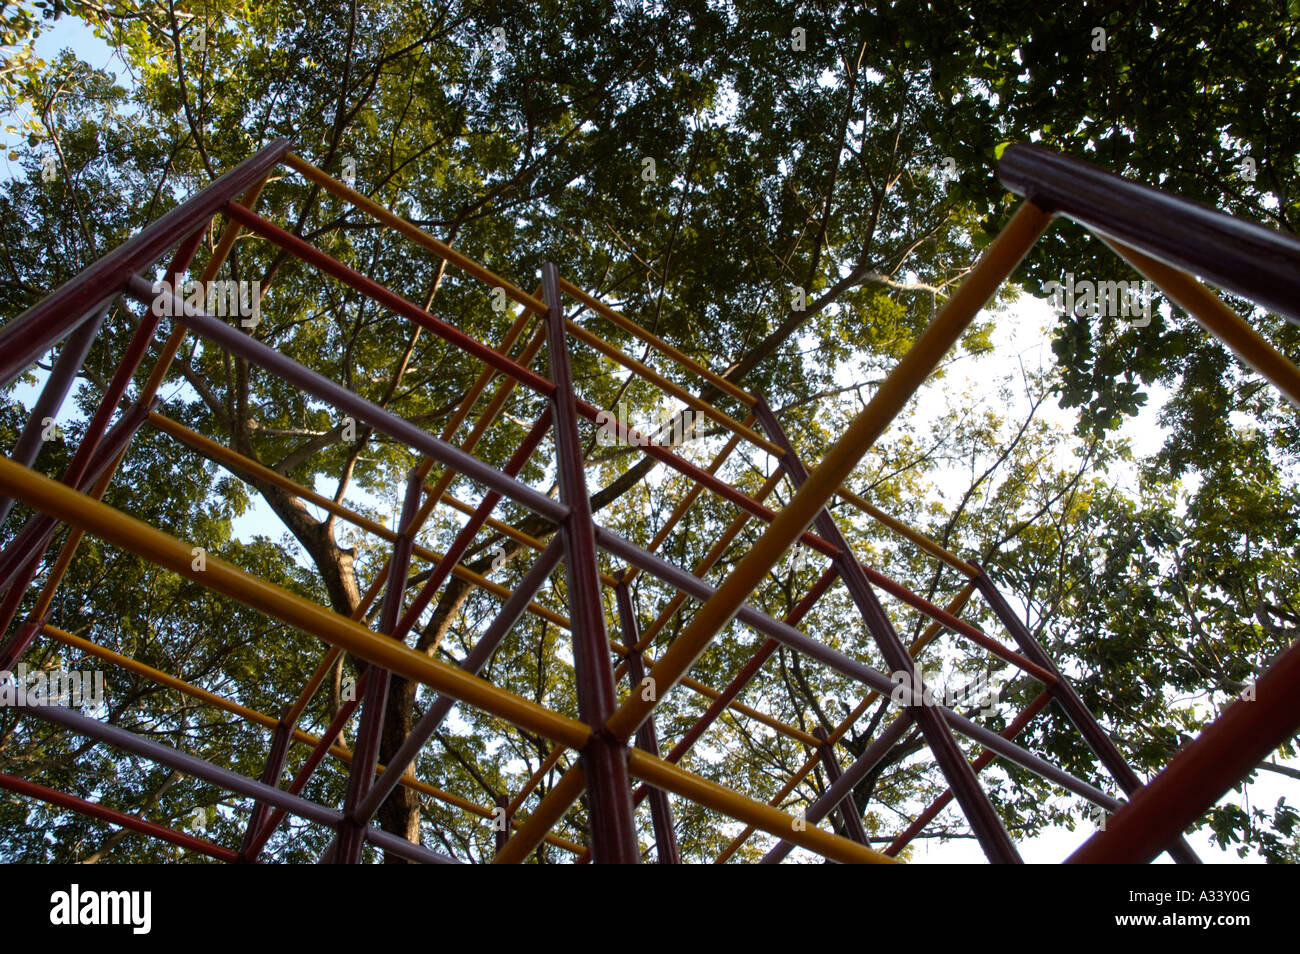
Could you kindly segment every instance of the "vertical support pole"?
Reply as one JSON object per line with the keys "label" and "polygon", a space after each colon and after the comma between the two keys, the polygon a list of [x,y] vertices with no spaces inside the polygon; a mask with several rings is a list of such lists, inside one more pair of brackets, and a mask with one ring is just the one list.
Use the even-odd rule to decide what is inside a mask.
{"label": "vertical support pole", "polygon": [[510,832],[509,797],[503,794],[498,794],[495,803],[501,814],[495,820],[497,825],[494,829],[495,841],[495,850],[498,854],[508,841]]}
{"label": "vertical support pole", "polygon": [[[1019,863],[1021,859],[964,755],[956,743],[944,717],[937,707],[921,703],[908,707],[990,861],[997,863]],[[833,562],[891,671],[903,675],[917,696],[922,692],[914,662],[874,593],[864,572],[828,511],[822,506],[813,520],[820,534],[839,550]],[[808,479],[808,474],[772,411],[760,396],[754,407],[754,413],[771,440],[785,450],[783,465],[797,489]]]}
{"label": "vertical support pole", "polygon": [[[863,845],[868,845],[868,838],[851,789],[838,806],[847,836]],[[826,771],[829,780],[832,785],[841,778],[843,773],[834,752],[833,746],[827,743],[828,734],[822,726],[817,726],[812,733],[823,743],[818,750],[818,754]]]}
{"label": "vertical support pole", "polygon": [[556,387],[552,396],[559,493],[569,510],[561,526],[569,593],[577,699],[580,718],[594,729],[581,756],[589,794],[592,860],[596,863],[639,863],[640,855],[631,803],[626,747],[603,728],[617,706],[595,546],[592,517],[577,426],[577,411],[556,267],[548,261],[543,270],[543,295],[547,306],[546,327],[550,376]]}
{"label": "vertical support pole", "polygon": [[[357,818],[357,809],[373,785],[391,676],[389,671],[372,665],[367,670],[368,676],[363,705],[363,710],[350,772],[343,819],[331,860],[336,863],[355,864],[360,862],[366,824]],[[387,635],[394,630],[401,610],[414,543],[414,532],[411,525],[419,508],[423,480],[417,469],[409,475],[400,522],[401,529],[395,544],[381,616],[380,630]]]}
{"label": "vertical support pole", "polygon": [[[627,659],[627,670],[632,692],[642,692],[645,675],[642,653],[636,648],[640,642],[640,634],[633,599],[626,579],[620,579],[615,591],[624,643],[631,647]],[[659,864],[680,864],[680,857],[667,792],[650,785],[649,792],[651,816],[656,842],[656,852]],[[654,756],[659,757],[659,749],[653,714],[637,730],[635,738],[638,747]]]}
{"label": "vertical support pole", "polygon": [[[277,788],[288,754],[292,734],[292,723],[287,719],[291,706],[285,706],[281,712],[272,740],[265,767],[260,779],[263,784]],[[265,801],[257,800],[247,825],[237,860],[246,863],[255,861],[261,846],[257,845],[258,834],[272,811],[272,807]]]}
{"label": "vertical support pole", "polygon": [[[1014,639],[1023,655],[1057,676],[1057,681],[1047,688],[1093,752],[1130,797],[1143,786],[1141,781],[1069,682],[1057,669],[1050,658],[980,565],[971,562],[978,572],[973,580],[998,618]],[[1186,840],[1180,836],[1166,847],[1175,862],[1186,864],[1199,864],[1200,860]]]}

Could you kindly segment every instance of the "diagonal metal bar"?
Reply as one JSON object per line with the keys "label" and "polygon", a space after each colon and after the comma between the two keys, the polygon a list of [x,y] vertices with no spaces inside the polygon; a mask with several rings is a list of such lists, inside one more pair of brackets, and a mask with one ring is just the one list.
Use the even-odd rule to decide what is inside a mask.
{"label": "diagonal metal bar", "polygon": [[[965,757],[956,743],[942,714],[935,706],[922,701],[910,709],[944,775],[947,779],[990,861],[1001,863],[1019,863],[1021,858]],[[839,549],[834,561],[844,583],[885,660],[894,674],[905,677],[906,685],[916,688],[921,686],[915,664],[876,596],[862,568],[830,514],[823,505],[813,520],[821,534]],[[782,464],[796,489],[805,486],[808,473],[776,418],[761,396],[754,406],[754,412],[771,438],[786,450]]]}
{"label": "diagonal metal bar", "polygon": [[[868,844],[868,839],[852,790],[838,803],[838,810],[848,836],[862,844]],[[839,780],[844,774],[839,764],[833,744],[827,742],[828,734],[824,728],[820,726],[813,731],[823,743],[818,753],[831,785]]]}
{"label": "diagonal metal bar", "polygon": [[96,309],[112,299],[136,273],[150,266],[172,246],[203,227],[230,199],[262,180],[289,150],[289,139],[275,140],[195,195],[83,270],[79,274],[0,329],[0,388],[6,385],[51,346],[69,334],[80,323],[91,318]]}
{"label": "diagonal metal bar", "polygon": [[[120,748],[241,795],[263,800],[298,816],[331,827],[338,826],[343,814],[183,752],[142,737],[119,727],[98,721],[69,708],[29,703],[23,688],[18,688],[13,706],[24,713],[116,748]],[[377,846],[420,862],[440,864],[460,864],[454,858],[418,846],[380,829],[366,829],[366,838]]]}
{"label": "diagonal metal bar", "polygon": [[[978,572],[973,580],[995,614],[1007,629],[1023,654],[1058,675],[1056,681],[1047,688],[1094,753],[1130,798],[1143,785],[1109,735],[1105,732],[1069,682],[1057,669],[1049,656],[1012,608],[981,566],[974,564]],[[1177,863],[1198,864],[1200,859],[1185,839],[1180,836],[1167,847],[1171,855]]]}
{"label": "diagonal metal bar", "polygon": [[[264,784],[277,788],[289,753],[290,743],[293,738],[293,725],[286,719],[290,708],[286,706],[282,712],[273,734],[267,760],[260,781]],[[274,808],[258,798],[248,821],[238,857],[241,862],[256,861],[256,855],[253,850],[257,844],[259,831]]]}
{"label": "diagonal metal bar", "polygon": [[[819,822],[845,799],[851,799],[853,788],[869,774],[899,742],[913,723],[913,710],[909,709],[900,713],[850,766],[827,789],[803,814],[807,822],[814,824]],[[781,841],[764,856],[762,863],[767,864],[779,863],[795,846],[787,841]],[[865,831],[861,843],[866,844]]]}
{"label": "diagonal metal bar", "polygon": [[[625,643],[629,648],[627,656],[627,672],[632,692],[644,691],[645,672],[641,653],[637,648],[640,641],[636,613],[630,588],[624,579],[614,589]],[[652,826],[655,834],[658,861],[662,864],[680,864],[680,856],[667,793],[652,786],[649,791]],[[636,743],[641,749],[657,757],[660,753],[653,715],[637,730]]]}

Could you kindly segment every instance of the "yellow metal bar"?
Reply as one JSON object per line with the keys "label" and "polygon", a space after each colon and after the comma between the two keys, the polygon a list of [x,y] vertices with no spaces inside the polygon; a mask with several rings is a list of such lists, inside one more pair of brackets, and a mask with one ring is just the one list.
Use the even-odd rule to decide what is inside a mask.
{"label": "yellow metal bar", "polygon": [[750,427],[737,421],[708,402],[696,396],[598,336],[570,320],[566,320],[566,329],[572,335],[654,385],[735,433],[743,436],[753,444],[779,460],[783,455],[783,450]]}
{"label": "yellow metal bar", "polygon": [[905,537],[926,552],[951,566],[971,579],[978,575],[978,571],[970,564],[929,538],[871,504],[842,485],[836,493],[866,514],[891,530]]}
{"label": "yellow metal bar", "polygon": [[545,776],[557,763],[566,750],[562,745],[553,747],[530,777],[523,787],[510,802],[507,811],[507,815],[513,817],[519,810],[526,799]]}
{"label": "yellow metal bar", "polygon": [[[811,734],[763,713],[736,700],[732,700],[727,707],[806,745],[815,746],[821,745],[821,741]],[[680,684],[711,700],[717,700],[723,693],[711,687],[685,676]],[[653,659],[647,656],[646,661],[653,664]]]}
{"label": "yellow metal bar", "polygon": [[[556,785],[533,813],[517,828],[515,833],[495,856],[493,864],[520,864],[536,848],[569,806],[576,802],[585,788],[585,774],[580,765],[576,764],[561,776]],[[544,808],[549,802],[560,803],[565,807],[553,819]]]}
{"label": "yellow metal bar", "polygon": [[[763,578],[808,528],[817,513],[843,484],[860,460],[956,341],[971,321],[1051,222],[1051,216],[1027,201],[1020,206],[1002,233],[994,240],[964,282],[884,382],[792,498],[765,529],[759,539],[707,602],[698,608],[692,620],[648,674],[658,688],[657,700],[681,679],[715,635],[730,620]],[[621,705],[604,727],[617,739],[627,741],[656,705],[635,693]]]}
{"label": "yellow metal bar", "polygon": [[546,314],[546,307],[543,302],[405,220],[363,195],[351,189],[305,160],[289,152],[282,161],[306,178],[410,238],[490,287],[501,287],[509,297],[538,315]]}
{"label": "yellow metal bar", "polygon": [[[894,859],[850,840],[809,825],[782,811],[739,794],[638,749],[629,751],[629,772],[645,782],[752,825],[831,859],[845,863],[897,863]],[[543,834],[549,831],[580,796],[585,786],[585,772],[576,763],[564,775],[502,849],[493,862],[499,864],[520,863],[535,849]]]}
{"label": "yellow metal bar", "polygon": [[[205,703],[271,730],[277,728],[279,719],[252,709],[175,677],[167,673],[49,624],[43,624],[43,632],[54,640],[154,681]],[[426,783],[407,774],[400,779],[403,785],[485,818],[494,816],[495,808],[484,806]],[[296,742],[313,748],[321,741],[318,737],[294,727],[291,734]],[[347,764],[351,764],[352,754],[346,747],[335,744],[330,747],[329,754]],[[550,842],[578,854],[585,852],[585,847],[555,836]],[[375,771],[382,773],[384,766],[380,764]]]}
{"label": "yellow metal bar", "polygon": [[[150,412],[149,419],[151,424],[204,454],[273,484],[389,542],[396,542],[398,533],[323,496],[262,465],[155,412]],[[494,582],[458,563],[451,571],[453,575],[503,598],[509,598],[512,592],[509,588]],[[565,616],[534,602],[528,607],[531,612],[567,629],[568,621]],[[412,551],[419,557],[433,563],[440,561],[444,555],[416,543]]]}
{"label": "yellow metal bar", "polygon": [[1236,354],[1240,360],[1270,381],[1295,405],[1300,406],[1300,369],[1271,345],[1247,322],[1193,277],[1103,235],[1097,235],[1115,252],[1156,285]]}
{"label": "yellow metal bar", "polygon": [[683,353],[623,315],[561,277],[559,286],[568,295],[600,314],[619,327],[648,344],[666,356],[689,369],[735,399],[751,407],[756,403],[757,398]]}
{"label": "yellow metal bar", "polygon": [[579,750],[583,748],[590,734],[590,727],[425,655],[342,616],[208,554],[204,570],[194,570],[190,545],[7,459],[0,459],[0,491],[64,522],[75,525],[100,538],[315,637],[339,647],[364,660],[498,716],[517,725]]}
{"label": "yellow metal bar", "polygon": [[[871,689],[859,703],[828,736],[824,744],[835,745],[878,698],[879,693]],[[813,754],[769,802],[773,806],[780,805],[821,761],[815,746]],[[909,654],[915,659],[919,657],[920,652],[945,629],[938,621],[931,623],[923,633],[909,646]],[[753,826],[749,826],[734,838],[715,860],[717,864],[725,863],[757,829]],[[946,607],[947,612],[955,616],[959,614],[974,593],[975,585],[968,582]]]}
{"label": "yellow metal bar", "polygon": [[745,822],[825,857],[844,863],[895,864],[897,860],[847,838],[824,831],[771,806],[749,798],[708,780],[695,775],[639,749],[629,749],[629,772],[648,783]]}

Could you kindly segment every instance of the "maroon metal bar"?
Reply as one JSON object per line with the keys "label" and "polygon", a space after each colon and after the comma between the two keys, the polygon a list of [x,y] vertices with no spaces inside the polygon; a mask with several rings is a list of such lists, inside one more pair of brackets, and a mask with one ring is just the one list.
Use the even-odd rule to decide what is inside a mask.
{"label": "maroon metal bar", "polygon": [[499,854],[504,848],[510,838],[510,817],[508,813],[511,798],[503,794],[497,794],[495,804],[501,813],[494,817],[494,832],[495,852]]}
{"label": "maroon metal bar", "polygon": [[[47,514],[34,514],[12,542],[2,561],[8,564],[11,557],[15,567],[0,572],[7,580],[8,589],[0,603],[0,633],[12,622],[28,588],[40,569],[40,562],[59,523]],[[155,399],[149,409],[136,404],[126,411],[99,443],[91,457],[86,471],[75,486],[83,493],[97,481],[117,457],[125,450],[134,434],[147,419]],[[31,619],[20,626],[11,639],[0,648],[0,669],[11,669],[43,627],[44,619]]]}
{"label": "maroon metal bar", "polygon": [[1067,859],[1067,863],[1144,863],[1151,860],[1263,760],[1300,730],[1300,641],[1294,642],[1256,682],[1253,698],[1237,699],[1165,768],[1108,819],[1105,829],[1096,833]]}
{"label": "maroon metal bar", "polygon": [[184,237],[202,229],[230,198],[239,195],[265,177],[291,148],[289,139],[275,140],[195,195],[95,262],[59,288],[0,329],[0,388],[8,383],[84,320],[91,318],[97,308],[115,296],[132,276],[149,266]]}
{"label": "maroon metal bar", "polygon": [[[149,307],[143,316],[100,402],[64,475],[63,482],[69,486],[77,487],[120,402],[125,395],[131,380],[147,352],[162,318]],[[46,547],[42,545],[18,558],[26,563],[25,579],[21,586],[12,587],[0,603],[0,634],[6,632],[13,620],[26,588],[34,577]],[[203,237],[208,219],[204,219],[200,227],[183,238],[176,250],[167,274],[173,276],[181,275],[187,270]],[[8,576],[7,569],[0,576]],[[19,655],[24,647],[16,649]]]}
{"label": "maroon metal bar", "polygon": [[[453,542],[421,588],[394,629],[395,638],[404,639],[465,553],[503,496],[499,491],[490,490],[458,533]],[[501,471],[508,476],[516,477],[531,457],[551,426],[552,413],[549,407],[544,410]]]}
{"label": "maroon metal bar", "polygon": [[[274,805],[311,821],[331,827],[337,826],[343,820],[340,812],[296,796],[189,754],[142,737],[123,728],[93,719],[67,706],[29,705],[21,689],[14,705],[26,716],[59,726],[77,734],[126,751],[250,798],[262,798]],[[455,859],[411,843],[395,835],[373,828],[366,830],[366,839],[381,848],[424,863],[459,864]]]}
{"label": "maroon metal bar", "polygon": [[[852,790],[850,790],[837,806],[847,836],[861,844],[868,845],[868,837],[855,801]],[[814,729],[813,733],[822,743],[818,750],[818,754],[829,780],[832,785],[841,778],[843,773],[834,752],[834,746],[827,743],[828,734],[823,727],[819,726]]]}
{"label": "maroon metal bar", "polygon": [[[364,839],[364,823],[358,823],[355,812],[374,782],[391,674],[388,670],[378,669],[372,665],[366,670],[370,675],[351,765],[342,823],[339,829],[334,859],[335,863],[356,864],[360,862]],[[402,606],[414,545],[414,529],[412,525],[420,508],[424,476],[414,468],[409,476],[399,525],[400,529],[390,563],[380,626],[382,632],[391,634],[396,626]]]}
{"label": "maroon metal bar", "polygon": [[859,561],[867,580],[901,600],[950,630],[969,639],[1001,659],[1015,666],[1044,685],[1052,685],[1059,678],[1058,674],[1013,651],[994,640],[970,624]]}
{"label": "maroon metal bar", "polygon": [[135,831],[188,850],[195,851],[228,863],[238,860],[236,852],[208,841],[84,799],[4,773],[0,773],[0,787],[27,796]]}
{"label": "maroon metal bar", "polygon": [[[630,647],[627,657],[627,671],[632,693],[640,692],[645,675],[642,653],[636,648],[640,642],[640,633],[635,608],[630,589],[625,580],[620,579],[615,591],[624,643]],[[659,864],[680,864],[680,858],[668,795],[661,789],[651,787],[649,793],[652,825],[656,840],[656,853]],[[636,731],[636,742],[639,748],[655,756],[659,757],[659,747],[653,714]]]}
{"label": "maroon metal bar", "polygon": [[[56,419],[107,314],[107,308],[100,308],[92,319],[80,325],[68,338],[33,408],[29,420],[9,456],[11,460],[30,468],[36,459],[43,442],[44,420]],[[14,503],[12,498],[0,496],[0,524],[4,523]]]}
{"label": "maroon metal bar", "polygon": [[[287,719],[292,706],[284,706],[273,734],[266,764],[260,779],[263,784],[278,788],[279,780],[284,768],[293,734],[291,724]],[[257,860],[249,852],[255,843],[258,833],[273,809],[264,800],[257,800],[246,826],[244,838],[237,859],[242,862],[249,862]]]}
{"label": "maroon metal bar", "polygon": [[226,214],[250,230],[265,237],[287,251],[433,333],[454,346],[518,381],[542,396],[548,396],[554,386],[540,375],[441,319],[436,318],[424,309],[311,245],[300,238],[268,221],[232,199],[225,206]]}
{"label": "maroon metal bar", "polygon": [[595,863],[639,863],[640,857],[629,785],[626,748],[603,729],[617,706],[593,531],[593,519],[586,483],[573,394],[573,385],[557,268],[548,262],[543,270],[549,369],[554,386],[552,395],[559,493],[570,510],[561,527],[568,584],[577,700],[580,719],[595,728],[581,757],[586,776],[590,815],[591,850]]}
{"label": "maroon metal bar", "polygon": [[[1020,856],[951,733],[946,719],[938,707],[921,703],[909,708],[939,766],[955,793],[970,824],[990,861],[997,863],[1020,863]],[[845,586],[856,605],[886,662],[894,673],[903,675],[915,692],[921,688],[913,660],[874,593],[859,561],[855,558],[829,512],[822,507],[814,521],[820,533],[838,549],[834,560]],[[786,449],[782,464],[794,485],[798,488],[807,478],[807,473],[776,418],[760,396],[752,409],[771,441]]]}
{"label": "maroon metal bar", "polygon": [[[1047,688],[1094,753],[1120,785],[1126,795],[1131,796],[1143,785],[1111,738],[1102,728],[1091,711],[1083,702],[1068,680],[1059,673],[1051,659],[1009,604],[981,566],[972,562],[977,572],[974,582],[996,615],[1025,655],[1058,676]],[[1167,847],[1176,862],[1186,864],[1198,864],[1201,860],[1181,835]]]}
{"label": "maroon metal bar", "polygon": [[[928,825],[952,800],[952,790],[949,788],[932,802],[912,823],[908,828],[894,839],[883,853],[894,856]],[[1020,715],[999,734],[1009,740],[1014,739],[1051,700],[1050,692],[1045,690],[1038,695]],[[985,749],[972,764],[972,768],[977,774],[995,759],[996,755],[992,750]]]}

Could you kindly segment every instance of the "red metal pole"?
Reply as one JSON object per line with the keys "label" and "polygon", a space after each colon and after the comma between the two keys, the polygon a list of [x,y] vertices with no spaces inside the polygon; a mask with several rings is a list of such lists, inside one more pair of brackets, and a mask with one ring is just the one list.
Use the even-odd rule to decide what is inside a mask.
{"label": "red metal pole", "polygon": [[495,804],[501,814],[494,818],[494,834],[495,852],[500,853],[508,842],[510,833],[510,817],[508,813],[510,802],[509,797],[503,794],[497,794]]}
{"label": "red metal pole", "polygon": [[540,375],[442,320],[365,275],[353,269],[289,232],[277,226],[232,199],[224,208],[230,217],[250,230],[267,238],[282,248],[395,312],[402,315],[446,341],[523,384],[543,396],[549,395],[554,386]]}
{"label": "red metal pole", "polygon": [[[353,699],[344,701],[307,759],[295,775],[287,791],[291,795],[299,795],[330,749],[364,696],[368,672],[362,672],[353,688],[357,696]],[[277,807],[247,850],[248,858],[255,860],[288,813],[285,809]]]}
{"label": "red metal pole", "polygon": [[236,852],[213,843],[102,805],[4,773],[0,773],[0,787],[64,808],[126,828],[142,833],[185,849],[198,852],[228,863],[239,860]]}
{"label": "red metal pole", "polygon": [[[616,709],[616,699],[593,530],[593,519],[586,483],[576,413],[557,269],[549,262],[543,269],[543,293],[548,308],[546,316],[549,368],[554,387],[552,396],[560,498],[570,509],[561,526],[570,602],[576,689],[580,717],[589,725],[603,727]],[[598,728],[581,754],[589,796],[592,857],[596,863],[639,863],[640,855],[630,794],[626,747]]]}
{"label": "red metal pole", "polygon": [[1147,863],[1170,845],[1182,832],[1269,754],[1292,737],[1300,726],[1300,642],[1294,642],[1254,685],[1254,699],[1237,699],[1145,787],[1141,788],[1107,820],[1105,830],[1096,833],[1067,859],[1067,863]]}
{"label": "red metal pole", "polygon": [[[641,651],[636,648],[640,641],[639,627],[630,588],[625,580],[620,580],[615,591],[624,642],[630,647],[627,659],[627,671],[632,692],[641,692],[645,674]],[[680,864],[680,858],[668,795],[662,789],[651,787],[649,791],[652,824],[656,840],[656,852],[659,864]],[[660,753],[653,714],[636,730],[636,741],[639,748],[657,757]]]}

